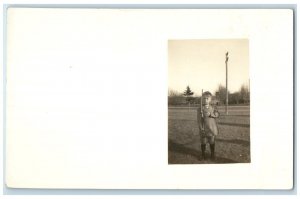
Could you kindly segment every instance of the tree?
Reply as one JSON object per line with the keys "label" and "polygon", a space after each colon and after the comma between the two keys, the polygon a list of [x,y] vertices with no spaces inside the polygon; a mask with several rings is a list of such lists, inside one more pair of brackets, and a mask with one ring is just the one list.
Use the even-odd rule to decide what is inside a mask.
{"label": "tree", "polygon": [[187,86],[186,90],[185,90],[183,95],[186,96],[192,96],[194,94],[191,90],[189,86]]}
{"label": "tree", "polygon": [[186,103],[186,99],[185,98],[182,94],[175,90],[171,89],[169,89],[168,92],[168,105],[174,105],[174,106],[178,105],[182,105]]}
{"label": "tree", "polygon": [[[224,85],[219,84],[218,90],[215,92],[215,94],[218,100],[224,104],[226,104],[226,87],[222,86]],[[229,91],[228,92],[229,94]]]}
{"label": "tree", "polygon": [[243,102],[244,103],[248,103],[250,100],[249,90],[247,86],[243,84],[240,89],[240,97]]}
{"label": "tree", "polygon": [[188,85],[187,87],[183,94],[186,98],[187,103],[188,101],[188,103],[190,107],[190,102],[194,99],[191,97],[194,93],[194,91],[193,93]]}
{"label": "tree", "polygon": [[180,93],[172,89],[169,89],[168,92],[168,96],[171,97],[176,97],[180,96]]}
{"label": "tree", "polygon": [[239,92],[235,92],[229,95],[229,104],[238,104],[240,100],[240,93]]}
{"label": "tree", "polygon": [[183,94],[183,95],[187,97],[187,99],[186,97],[187,101],[189,101],[193,98],[189,97],[191,96],[195,93],[194,92],[193,93],[188,85],[186,89]]}

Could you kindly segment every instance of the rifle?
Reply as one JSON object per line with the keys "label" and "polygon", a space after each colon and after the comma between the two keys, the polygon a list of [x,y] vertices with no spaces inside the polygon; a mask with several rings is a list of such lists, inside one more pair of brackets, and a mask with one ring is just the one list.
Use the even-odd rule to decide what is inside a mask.
{"label": "rifle", "polygon": [[203,95],[203,88],[202,91],[201,98],[200,107],[201,113],[201,117],[203,117],[202,103],[204,102],[202,101]]}

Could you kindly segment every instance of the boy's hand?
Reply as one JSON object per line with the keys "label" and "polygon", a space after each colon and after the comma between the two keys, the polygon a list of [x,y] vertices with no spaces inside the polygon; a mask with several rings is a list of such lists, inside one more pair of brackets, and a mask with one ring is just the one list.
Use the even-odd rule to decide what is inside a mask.
{"label": "boy's hand", "polygon": [[205,135],[205,133],[204,128],[200,128],[200,135],[203,135],[201,136]]}
{"label": "boy's hand", "polygon": [[218,118],[219,116],[219,112],[218,111],[214,111],[213,114],[212,113],[210,117],[214,118]]}
{"label": "boy's hand", "polygon": [[220,112],[216,111],[214,113],[216,118],[218,118],[220,114],[218,113]]}

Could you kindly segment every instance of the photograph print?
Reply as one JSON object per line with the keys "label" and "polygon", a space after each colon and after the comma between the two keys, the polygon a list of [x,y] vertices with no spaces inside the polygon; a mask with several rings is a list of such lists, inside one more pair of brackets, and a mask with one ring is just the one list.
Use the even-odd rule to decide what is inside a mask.
{"label": "photograph print", "polygon": [[168,164],[216,164],[239,163],[250,163],[250,88],[249,65],[249,41],[246,39],[226,39],[190,40],[168,40]]}

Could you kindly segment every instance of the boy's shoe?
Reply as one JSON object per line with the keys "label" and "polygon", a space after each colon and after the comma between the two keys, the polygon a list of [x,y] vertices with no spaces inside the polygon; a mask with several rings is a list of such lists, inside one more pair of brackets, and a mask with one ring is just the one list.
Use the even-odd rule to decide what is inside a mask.
{"label": "boy's shoe", "polygon": [[201,149],[202,159],[205,160],[206,159],[205,152],[206,148],[206,144],[201,144]]}
{"label": "boy's shoe", "polygon": [[215,158],[215,144],[210,144],[211,154],[211,159],[214,160]]}
{"label": "boy's shoe", "polygon": [[204,156],[199,156],[198,159],[200,161],[204,161],[208,159]]}

